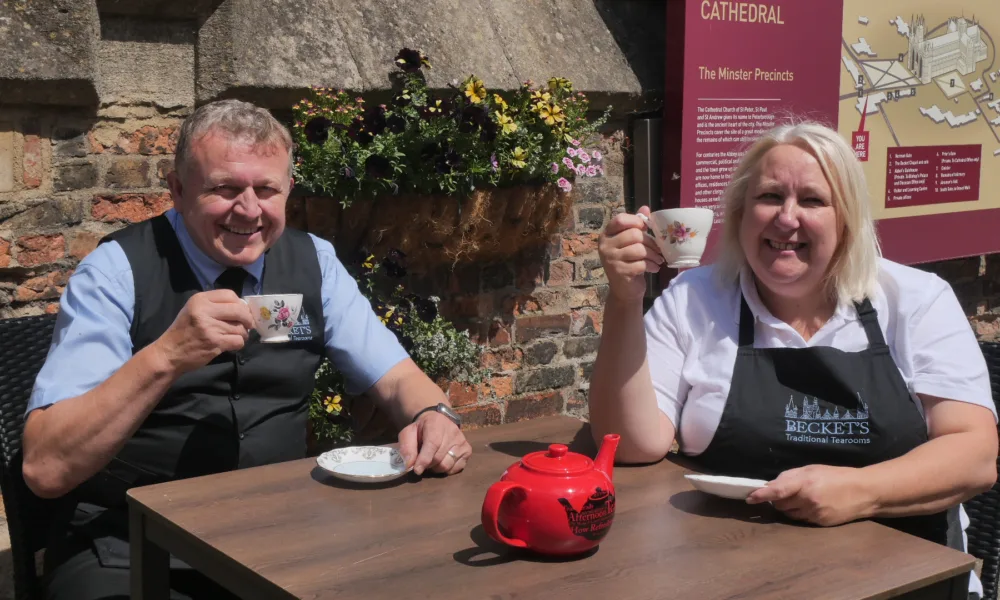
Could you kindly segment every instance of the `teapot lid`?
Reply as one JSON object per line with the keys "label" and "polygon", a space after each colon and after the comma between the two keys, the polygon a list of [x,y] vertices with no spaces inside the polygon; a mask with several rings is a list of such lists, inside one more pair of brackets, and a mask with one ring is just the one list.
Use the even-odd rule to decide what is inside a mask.
{"label": "teapot lid", "polygon": [[593,469],[593,460],[581,454],[569,452],[567,446],[563,444],[551,444],[547,451],[534,452],[527,455],[521,461],[523,465],[532,470],[549,474],[562,475],[572,475],[586,472]]}

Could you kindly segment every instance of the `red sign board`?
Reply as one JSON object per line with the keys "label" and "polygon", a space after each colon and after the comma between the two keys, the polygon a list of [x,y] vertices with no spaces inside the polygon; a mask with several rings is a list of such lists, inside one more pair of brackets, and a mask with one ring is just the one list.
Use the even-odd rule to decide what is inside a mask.
{"label": "red sign board", "polygon": [[[885,255],[900,262],[914,263],[1000,251],[1000,199],[983,199],[980,192],[1000,183],[1000,64],[985,59],[997,55],[983,19],[1000,28],[1000,10],[995,0],[966,0],[964,14],[977,14],[977,20],[949,12],[931,0],[906,0],[906,19],[896,13],[905,7],[897,0],[874,4],[868,0],[772,0],[766,4],[714,0],[669,0],[667,11],[667,89],[665,111],[664,205],[715,208],[717,224],[704,260],[712,261],[721,217],[720,197],[745,149],[766,130],[790,117],[819,121],[838,129],[864,166]],[[954,236],[934,235],[940,231],[963,232]]]}

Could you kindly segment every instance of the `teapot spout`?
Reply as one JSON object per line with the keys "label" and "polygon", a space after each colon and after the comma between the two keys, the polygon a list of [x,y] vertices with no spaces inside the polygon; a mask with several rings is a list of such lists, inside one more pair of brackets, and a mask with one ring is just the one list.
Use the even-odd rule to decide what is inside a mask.
{"label": "teapot spout", "polygon": [[613,481],[613,471],[615,454],[620,440],[620,435],[616,434],[608,434],[604,436],[602,444],[596,457],[594,463],[597,470],[601,472],[607,477],[609,481]]}

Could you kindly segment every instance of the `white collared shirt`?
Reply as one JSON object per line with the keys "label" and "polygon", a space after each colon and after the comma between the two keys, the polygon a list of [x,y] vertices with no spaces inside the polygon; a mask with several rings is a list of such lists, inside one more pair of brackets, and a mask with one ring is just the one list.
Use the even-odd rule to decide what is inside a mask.
{"label": "white collared shirt", "polygon": [[[750,277],[744,273],[738,286],[721,284],[710,266],[686,271],[674,279],[645,316],[648,363],[659,408],[676,426],[681,453],[697,456],[707,448],[717,429],[728,396],[737,353],[741,290],[755,319],[755,348],[801,348],[829,346],[848,352],[860,352],[868,347],[867,338],[853,305],[840,305],[830,320],[807,342],[790,326],[774,317],[762,304]],[[888,347],[919,410],[923,411],[916,394],[924,394],[977,404],[989,408],[996,416],[986,364],[970,325],[950,285],[938,276],[883,259],[880,263],[877,292],[871,300]]]}

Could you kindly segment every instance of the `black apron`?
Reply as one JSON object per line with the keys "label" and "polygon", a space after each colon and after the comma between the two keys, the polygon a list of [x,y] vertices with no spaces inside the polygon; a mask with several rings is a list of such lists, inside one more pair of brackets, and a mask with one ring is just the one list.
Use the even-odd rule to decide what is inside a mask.
{"label": "black apron", "polygon": [[[727,475],[772,480],[783,471],[812,464],[851,467],[863,467],[897,458],[928,440],[926,425],[895,363],[878,324],[877,314],[869,300],[854,304],[868,340],[868,348],[855,354],[830,347],[796,348],[754,348],[754,317],[742,295],[738,350],[730,390],[717,431],[705,452],[690,459],[707,471]],[[885,525],[964,551],[957,507],[946,512],[923,516],[875,519]]]}

